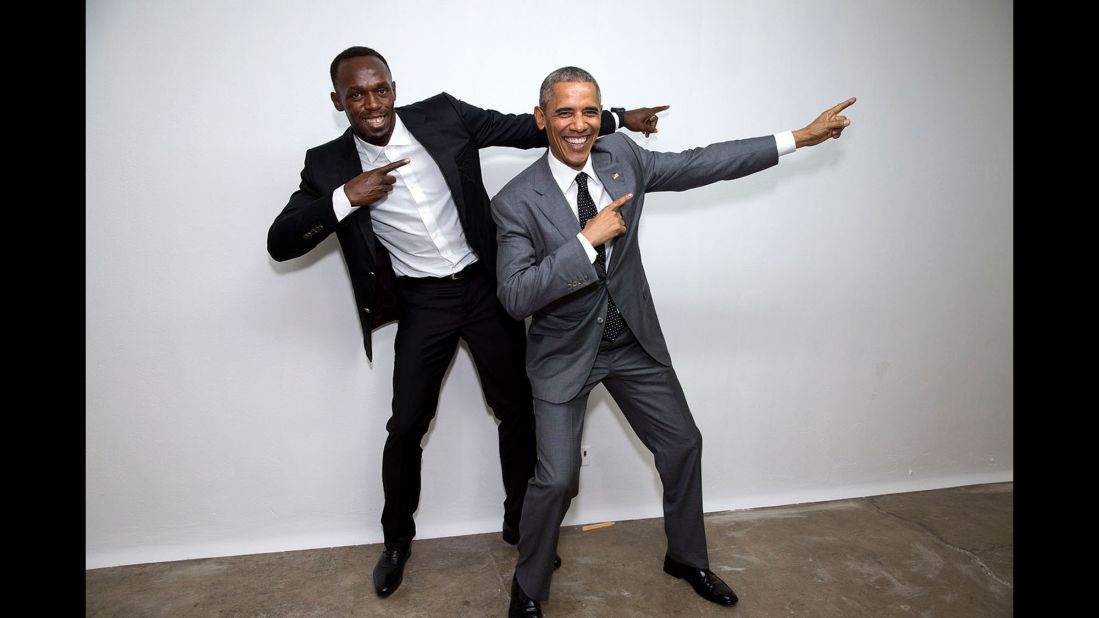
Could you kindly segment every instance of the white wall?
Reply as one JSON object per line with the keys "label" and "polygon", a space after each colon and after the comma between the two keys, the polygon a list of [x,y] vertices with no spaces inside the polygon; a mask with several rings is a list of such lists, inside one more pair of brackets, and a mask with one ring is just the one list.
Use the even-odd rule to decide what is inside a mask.
{"label": "white wall", "polygon": [[[650,282],[675,364],[704,437],[705,510],[724,510],[1013,479],[1012,3],[999,0],[784,2],[714,0],[680,6],[654,0],[570,6],[486,1],[316,2],[111,0],[87,3],[86,567],[380,542],[380,461],[390,397],[394,325],[376,331],[374,366],[365,361],[347,273],[333,236],[305,258],[278,265],[265,254],[266,229],[296,186],[305,149],[336,137],[347,124],[329,103],[329,60],[348,45],[370,45],[387,55],[404,104],[445,90],[473,104],[508,111],[530,111],[545,73],[566,63],[584,66],[600,80],[607,106],[671,104],[656,137],[634,139],[657,151],[800,128],[826,108],[854,94],[853,124],[841,140],[784,157],[777,169],[682,194],[651,194],[641,235]],[[423,497],[417,519],[421,538],[499,530],[502,498],[494,428],[466,350],[460,350],[444,386],[440,413],[425,446]],[[650,458],[601,387],[593,397],[585,436],[594,456],[565,524],[660,516],[659,484]],[[490,195],[541,153],[491,149],[481,152]]]}

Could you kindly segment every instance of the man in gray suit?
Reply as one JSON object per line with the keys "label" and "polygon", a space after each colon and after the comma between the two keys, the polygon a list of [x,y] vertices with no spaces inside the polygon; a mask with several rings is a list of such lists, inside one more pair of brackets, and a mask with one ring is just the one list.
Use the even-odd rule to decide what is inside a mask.
{"label": "man in gray suit", "polygon": [[548,136],[549,152],[508,183],[490,203],[498,241],[497,276],[499,298],[509,314],[518,320],[531,316],[526,362],[534,399],[538,463],[525,497],[520,527],[519,557],[513,582],[509,615],[541,616],[540,602],[547,599],[561,521],[578,489],[581,438],[589,391],[603,383],[642,442],[652,453],[663,485],[665,526],[668,543],[663,570],[688,581],[700,596],[725,606],[737,603],[736,593],[709,569],[702,510],[701,471],[701,438],[672,365],[652,300],[638,246],[637,229],[647,191],[679,191],[748,175],[778,164],[778,156],[840,136],[849,121],[838,113],[856,101],[853,97],[828,110],[803,129],[770,136],[714,144],[680,153],[650,153],[619,133],[598,140],[602,108],[598,84],[589,73],[573,66],[552,72],[542,84],[535,120]]}

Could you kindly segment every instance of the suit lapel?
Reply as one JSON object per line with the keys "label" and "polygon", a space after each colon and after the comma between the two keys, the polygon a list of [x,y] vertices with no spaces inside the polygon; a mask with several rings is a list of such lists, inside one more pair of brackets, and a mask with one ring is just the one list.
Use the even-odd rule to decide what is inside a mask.
{"label": "suit lapel", "polygon": [[[363,170],[351,128],[348,129],[340,140],[335,163],[339,177],[345,182],[361,174]],[[369,209],[368,208],[356,218],[358,230],[373,262],[377,263],[375,241]]]}
{"label": "suit lapel", "polygon": [[[610,150],[603,150],[601,140],[596,143],[591,153],[592,167],[613,202],[626,194],[637,185],[630,167],[621,164]],[[639,210],[635,207],[636,196],[618,210],[623,216],[627,229],[626,234],[613,240],[615,249],[611,257],[608,276],[615,271],[625,253],[625,248],[632,242],[636,232]]]}
{"label": "suit lapel", "polygon": [[396,111],[408,130],[430,155],[441,171],[463,221],[465,211],[464,196],[457,166],[455,162],[458,153],[454,151],[453,140],[448,141],[444,131],[427,130],[427,119],[423,110],[415,106],[399,108]]}
{"label": "suit lapel", "polygon": [[353,136],[352,130],[349,128],[340,139],[335,163],[339,177],[345,182],[357,176],[363,172],[361,163]]}
{"label": "suit lapel", "polygon": [[532,190],[543,199],[536,200],[537,205],[544,215],[560,232],[564,238],[568,239],[576,236],[581,230],[578,219],[553,177],[549,167],[547,157],[551,156],[548,150],[533,168]]}

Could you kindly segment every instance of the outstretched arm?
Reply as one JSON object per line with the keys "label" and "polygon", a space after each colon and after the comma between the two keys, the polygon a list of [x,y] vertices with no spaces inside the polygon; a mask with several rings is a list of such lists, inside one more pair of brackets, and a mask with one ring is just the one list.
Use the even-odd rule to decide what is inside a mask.
{"label": "outstretched arm", "polygon": [[680,191],[705,185],[722,180],[729,180],[752,174],[777,164],[779,155],[790,153],[801,147],[816,145],[830,138],[837,139],[851,121],[839,113],[857,100],[853,97],[823,112],[803,129],[768,136],[715,143],[705,147],[692,149],[677,153],[656,153],[639,147],[630,140],[623,140],[637,155],[647,191]]}
{"label": "outstretched arm", "polygon": [[[459,100],[448,94],[443,93],[458,113],[478,148],[493,146],[515,147],[525,149],[539,147],[546,147],[548,143],[544,131],[538,128],[532,114],[506,114],[490,109],[483,109]],[[623,115],[623,126],[631,131],[644,133],[647,138],[649,134],[657,132],[658,112],[666,110],[670,106],[644,107],[626,111]],[[600,135],[607,135],[615,131],[617,120],[614,114],[606,109],[602,113]]]}

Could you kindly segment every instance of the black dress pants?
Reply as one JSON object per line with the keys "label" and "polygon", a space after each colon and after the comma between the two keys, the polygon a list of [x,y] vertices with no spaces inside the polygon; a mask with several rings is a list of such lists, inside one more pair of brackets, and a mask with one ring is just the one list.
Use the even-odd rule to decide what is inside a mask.
{"label": "black dress pants", "polygon": [[[397,296],[402,308],[395,343],[392,414],[386,426],[388,434],[383,453],[382,470],[385,503],[381,519],[386,548],[407,548],[416,532],[413,514],[418,507],[421,485],[422,440],[436,412],[442,379],[454,355],[460,338],[464,339],[470,349],[486,401],[499,422],[498,433],[502,478],[505,490],[504,523],[518,531],[527,484],[533,474],[536,457],[533,407],[529,382],[525,370],[525,335],[523,323],[509,317],[497,300],[494,274],[478,261],[458,279],[397,277]],[[455,484],[474,480],[454,479]]]}

